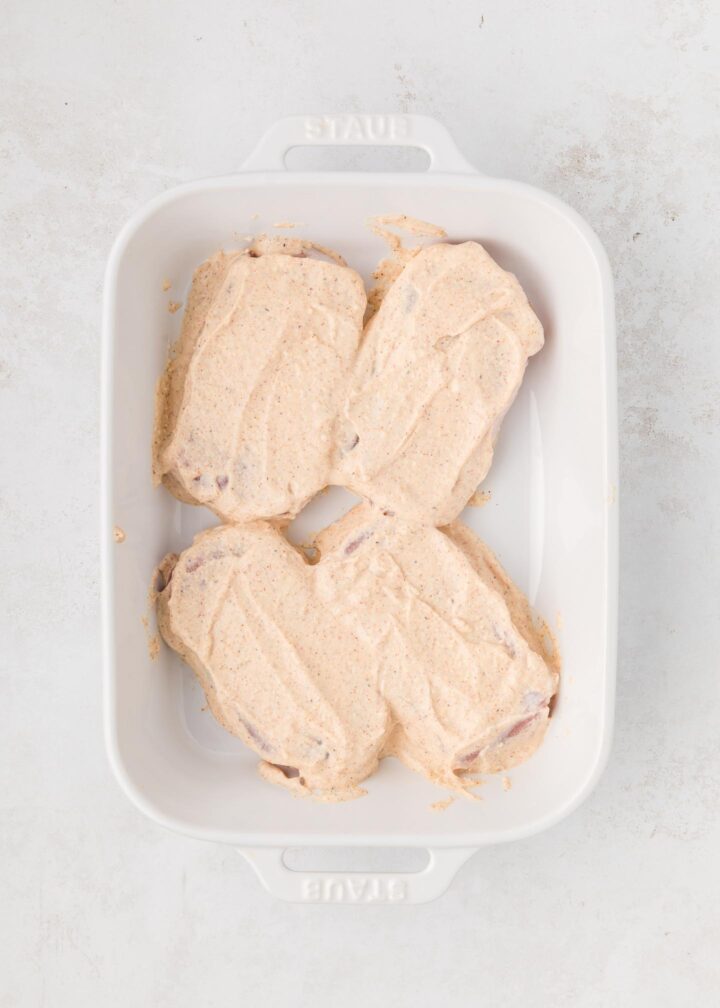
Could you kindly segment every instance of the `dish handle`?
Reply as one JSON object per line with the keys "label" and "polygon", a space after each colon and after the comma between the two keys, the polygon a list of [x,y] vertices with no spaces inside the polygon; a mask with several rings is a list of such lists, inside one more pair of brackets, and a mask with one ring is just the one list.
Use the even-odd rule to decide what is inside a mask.
{"label": "dish handle", "polygon": [[476,169],[464,158],[445,126],[432,117],[412,114],[353,115],[295,116],[283,117],[270,126],[242,166],[242,171],[285,171],[285,156],[292,148],[307,146],[383,146],[420,148],[429,155],[429,172],[469,173],[478,174]]}
{"label": "dish handle", "polygon": [[417,904],[433,901],[446,891],[460,867],[478,850],[474,847],[428,848],[429,861],[426,867],[419,872],[382,872],[296,871],[287,867],[283,859],[284,849],[271,847],[249,848],[244,847],[237,849],[252,867],[265,889],[276,897],[289,902],[323,904]]}

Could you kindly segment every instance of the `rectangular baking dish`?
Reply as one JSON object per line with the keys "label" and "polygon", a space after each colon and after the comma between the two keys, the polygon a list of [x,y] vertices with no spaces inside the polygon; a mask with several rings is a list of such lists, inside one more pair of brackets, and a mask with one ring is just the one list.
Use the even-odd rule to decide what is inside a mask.
{"label": "rectangular baking dish", "polygon": [[[442,126],[427,116],[290,117],[274,124],[238,174],[180,186],[153,200],[130,220],[114,243],[106,274],[103,345],[102,543],[106,739],[116,779],[134,803],[152,819],[179,832],[240,847],[271,892],[294,901],[421,902],[441,893],[465,858],[484,845],[525,837],[555,824],[587,797],[602,771],[610,746],[614,694],[617,596],[617,463],[615,342],[612,280],[604,250],[587,224],[561,201],[528,185],[481,176],[465,161]],[[194,267],[216,249],[239,247],[246,232],[270,231],[277,221],[304,222],[291,234],[307,236],[342,253],[366,278],[386,249],[364,224],[370,215],[401,212],[443,225],[452,240],[479,239],[504,268],[516,272],[546,329],[546,347],[530,364],[524,385],[502,428],[493,467],[483,486],[493,494],[483,509],[467,508],[463,518],[485,538],[552,628],[564,657],[561,689],[545,743],[529,763],[512,771],[509,792],[498,779],[488,779],[479,802],[458,800],[441,813],[430,806],[445,794],[393,760],[385,760],[362,800],[332,806],[298,800],[258,779],[255,756],[214,724],[191,674],[165,645],[153,661],[147,640],[156,630],[146,599],[152,569],[167,551],[184,549],[195,532],[216,522],[210,512],[181,504],[150,481],[150,452],[155,384],[182,317],[168,312],[168,299],[183,301]],[[285,847],[309,846],[426,846],[431,858],[424,872],[403,875],[291,872],[281,858]],[[283,164],[288,149],[309,144],[408,145],[427,150],[431,167],[419,173],[288,172]],[[126,533],[122,544],[113,539],[115,525]]]}

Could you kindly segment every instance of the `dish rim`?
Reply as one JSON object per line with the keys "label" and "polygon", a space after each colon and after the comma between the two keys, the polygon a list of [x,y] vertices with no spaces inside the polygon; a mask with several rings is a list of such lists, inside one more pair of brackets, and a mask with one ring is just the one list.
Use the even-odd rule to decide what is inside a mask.
{"label": "dish rim", "polygon": [[[551,828],[578,808],[592,793],[606,767],[612,745],[616,678],[618,605],[618,492],[617,373],[613,282],[609,261],[599,238],[579,214],[560,199],[527,183],[483,175],[434,171],[414,173],[382,172],[337,172],[243,171],[184,183],[154,197],[133,213],[114,240],[105,271],[102,322],[101,388],[100,505],[103,687],[103,714],[106,749],[115,778],[132,803],[147,816],[167,828],[195,838],[250,847],[268,846],[467,847],[483,847],[527,837]],[[471,190],[491,189],[540,202],[567,220],[587,246],[597,269],[601,293],[602,331],[604,335],[604,469],[606,486],[614,489],[614,506],[607,507],[605,521],[605,658],[601,744],[583,782],[565,802],[520,826],[494,832],[492,838],[472,830],[445,835],[408,833],[380,834],[232,832],[224,829],[199,828],[196,823],[165,812],[145,796],[123,762],[117,737],[116,698],[114,555],[112,500],[114,483],[112,448],[114,393],[112,356],[115,336],[114,326],[119,268],[130,241],[156,212],[187,196],[213,190],[294,185],[314,188],[330,183],[351,189],[362,184],[405,186],[466,187]]]}

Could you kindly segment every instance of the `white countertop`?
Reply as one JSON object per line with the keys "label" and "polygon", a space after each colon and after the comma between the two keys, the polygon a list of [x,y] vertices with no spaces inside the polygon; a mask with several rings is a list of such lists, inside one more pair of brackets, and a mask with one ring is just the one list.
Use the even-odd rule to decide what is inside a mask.
{"label": "white countertop", "polygon": [[[720,289],[718,285],[718,6],[696,0],[417,3],[410,0],[163,3],[30,0],[5,6],[0,37],[3,268],[0,272],[0,384],[4,437],[2,505],[3,627],[1,834],[0,1006],[194,1008],[259,1003],[266,1006],[569,1006],[573,1008],[713,1006],[720,1001],[720,944],[719,557]],[[133,808],[114,783],[104,754],[101,723],[97,521],[99,321],[102,273],[112,238],[133,209],[175,183],[235,170],[265,127],[282,114],[411,110],[443,119],[468,159],[489,174],[523,179],[560,195],[589,220],[608,249],[617,282],[621,451],[621,616],[616,740],[608,771],[587,803],[559,826],[533,839],[483,851],[465,866],[441,901],[421,907],[286,906],[267,895],[235,851],[165,832]],[[365,166],[368,154],[343,156]]]}

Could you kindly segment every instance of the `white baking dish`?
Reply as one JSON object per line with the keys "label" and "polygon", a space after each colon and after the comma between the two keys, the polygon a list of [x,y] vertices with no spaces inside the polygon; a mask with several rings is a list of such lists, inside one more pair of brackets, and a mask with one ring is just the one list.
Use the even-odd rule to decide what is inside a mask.
{"label": "white baking dish", "polygon": [[[296,900],[423,901],[442,893],[459,865],[480,846],[527,836],[559,821],[588,795],[603,769],[610,745],[615,673],[617,544],[616,378],[612,283],[606,256],[589,226],[559,200],[526,185],[482,176],[468,165],[438,122],[419,116],[286,118],[271,128],[239,174],[180,186],[154,200],[133,217],[115,241],[107,269],[104,312],[102,528],[107,745],[114,771],[125,792],[148,816],[177,831],[241,847],[271,892]],[[186,547],[195,531],[215,522],[207,510],[183,506],[149,481],[154,387],[182,314],[168,314],[168,298],[183,300],[194,266],[219,247],[237,247],[242,235],[287,220],[306,224],[294,231],[337,249],[366,277],[385,250],[364,225],[370,215],[401,212],[444,225],[452,239],[479,239],[505,268],[517,273],[546,328],[547,346],[530,364],[524,386],[502,429],[496,459],[485,485],[493,494],[485,508],[466,511],[466,518],[487,540],[557,634],[564,661],[561,691],[544,746],[529,762],[511,773],[512,789],[505,792],[499,779],[488,780],[479,802],[457,801],[441,813],[430,808],[444,793],[392,760],[386,760],[362,800],[334,806],[298,800],[258,779],[255,756],[215,725],[188,670],[166,647],[151,661],[143,622],[151,569],[167,551]],[[294,146],[337,143],[401,144],[425,148],[432,162],[427,173],[290,173],[284,169],[284,154]],[[307,845],[422,846],[431,850],[429,867],[417,874],[294,873],[284,866],[282,849]],[[127,533],[122,545],[113,541],[114,524]],[[328,518],[333,495],[317,505]],[[172,279],[172,290],[163,294],[163,278]]]}

